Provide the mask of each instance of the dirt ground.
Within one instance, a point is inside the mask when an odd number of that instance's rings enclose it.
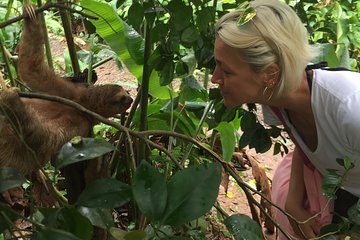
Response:
[[[227,214],[232,215],[238,213],[246,214],[251,217],[249,206],[245,194],[236,183],[233,179],[230,178],[229,187],[228,185],[227,194],[221,185],[219,192],[218,201]],[[97,83],[102,84],[120,81],[124,83],[123,87],[133,96],[136,96],[137,92],[134,87],[136,82],[134,78],[127,69],[119,69],[115,61],[111,60],[95,69],[98,77]],[[263,154],[256,153],[255,150],[250,149],[246,149],[246,154],[253,156],[266,170],[267,177],[271,180],[275,169],[283,157],[279,154],[274,156],[271,150]],[[63,65],[63,52],[66,47],[66,43],[63,38],[51,37],[50,40],[52,48],[53,59],[55,58],[58,64]],[[247,168],[249,169],[241,172],[243,179],[248,183],[255,188],[255,183],[252,174],[251,168]],[[211,233],[207,239],[218,240],[231,239],[231,238],[222,234],[218,234]],[[264,234],[267,240],[271,240],[275,239],[275,234],[268,234],[264,227]],[[225,226],[218,226],[218,231],[222,231]],[[255,199],[259,199],[256,195]]]

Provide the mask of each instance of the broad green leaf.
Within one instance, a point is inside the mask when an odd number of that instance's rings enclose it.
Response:
[[[281,149],[281,144],[278,142],[276,142],[274,146],[273,156],[274,155],[278,155],[276,154],[280,153]]]
[[[109,209],[97,208],[90,208],[82,206],[79,206],[77,209],[79,213],[88,218],[92,225],[105,229],[109,229],[110,227],[114,227],[114,223],[113,218]]]
[[[58,229],[53,229],[45,228],[45,229],[37,231],[31,236],[31,240],[50,240],[48,239],[55,240],[82,240],[69,232]]]
[[[341,181],[341,177],[337,172],[337,170],[331,169],[327,169],[327,172],[323,178],[322,189],[324,196],[330,199],[334,197],[335,195],[335,191],[339,186],[340,188]]]
[[[175,65],[173,61],[169,59],[169,61],[167,61],[160,72],[160,84],[161,86],[165,86],[171,83],[173,79],[174,75],[174,73]]]
[[[71,164],[82,161],[96,158],[115,150],[114,146],[106,141],[101,139],[89,138],[83,138],[79,137],[77,141],[76,138],[67,143],[61,148],[58,158],[56,162],[55,167],[59,169]]]
[[[167,7],[170,12],[171,20],[172,24],[171,25],[175,27],[175,32],[180,31],[187,27],[190,23],[190,21],[193,15],[192,9],[190,5],[185,5],[185,2],[184,2],[180,0],[171,0],[173,1],[169,1],[169,3]]]
[[[221,166],[215,162],[210,164],[206,164],[191,166],[176,173],[170,180],[168,184],[168,201],[162,222],[170,225],[177,226],[198,218],[209,211],[216,200],[221,178]]]
[[[358,211],[357,204],[356,204],[352,206],[348,209],[348,211],[347,212],[349,220],[353,223],[357,225],[360,225],[360,211]]]
[[[222,155],[224,159],[226,162],[230,162],[234,151],[235,149],[235,142],[236,142],[235,138],[235,134],[234,132],[236,131],[231,123],[224,122],[220,122],[220,123],[215,129],[219,132],[220,136],[221,143],[222,149]]]
[[[54,232],[54,235],[59,234],[60,238],[64,232],[68,232],[72,234],[77,237],[76,239],[91,240],[93,232],[93,227],[89,220],[78,212],[75,208],[65,207],[59,209],[55,209],[45,208],[39,209],[39,213],[37,215],[43,214],[41,223],[50,228],[51,228],[50,232],[46,231],[42,232],[40,236],[51,236],[49,235],[53,230],[51,229],[55,229],[62,230],[58,233]],[[63,239],[67,239],[64,235]],[[73,239],[72,237],[68,239]]]
[[[4,167],[0,168],[0,192],[3,192],[8,190],[22,185],[26,180],[18,170],[14,168],[8,167]]]
[[[85,9],[85,13],[86,13],[99,18],[97,20],[89,19],[94,26],[96,27],[96,31],[106,42],[117,55],[122,62],[124,62],[127,67],[132,74],[140,80],[142,76],[142,66],[137,64],[136,63],[136,59],[133,59],[131,56],[141,55],[141,53],[137,54],[130,54],[130,51],[134,52],[139,51],[139,44],[143,46],[143,39],[139,35],[134,32],[132,36],[134,37],[130,43],[130,48],[129,50],[127,44],[129,40],[125,37],[130,34],[125,33],[126,30],[122,20],[118,16],[114,9],[108,4],[103,2],[98,2],[91,0],[82,0],[81,4]]]
[[[241,118],[241,128],[244,132],[245,131],[249,129],[253,129],[257,122],[256,121],[256,115],[254,113],[250,112],[246,112]]]
[[[160,219],[163,213],[166,206],[167,195],[167,191],[165,179],[165,176],[147,162],[143,160],[140,165],[137,169],[134,176],[132,183],[132,189],[134,198],[139,208],[144,215],[152,221],[156,221]]]
[[[247,240],[254,239],[259,240],[264,239],[261,228],[260,227],[258,223],[257,223],[248,216],[243,214],[236,214],[229,217],[224,220],[224,223],[231,234],[234,236],[235,240]]]
[[[130,201],[131,197],[131,187],[126,184],[114,179],[99,179],[90,183],[84,190],[79,197],[77,204],[82,206],[94,208],[114,208],[119,207]]]
[[[198,100],[206,102],[208,98],[208,94],[207,92],[204,88],[193,75],[183,78],[180,90],[180,92],[179,101],[183,103],[187,101],[194,101],[198,102],[200,101]]]
[[[263,153],[267,151],[271,148],[272,144],[271,138],[270,137],[266,129],[260,124],[259,123],[259,127],[256,130],[253,136],[253,138],[249,145],[250,148],[255,148],[255,149],[257,153]]]
[[[196,41],[197,41],[200,36],[200,34],[198,30],[195,26],[191,26],[187,28],[183,31],[183,32],[181,36],[181,41],[185,42],[186,43],[192,43]]]
[[[218,101],[220,102],[215,103],[214,107],[215,111],[215,113],[214,115],[215,119],[218,123],[224,121],[228,122],[233,121],[236,116],[237,110],[237,108],[227,108],[223,103],[223,101]]]
[[[345,170],[348,170],[354,167],[354,165],[350,158],[349,157],[346,157],[342,158],[338,158],[336,159],[337,163],[343,167],[344,167]]]
[[[103,38],[112,50],[116,53],[118,57],[126,66],[133,75],[137,78],[139,83],[141,84],[142,79],[144,48],[144,39],[134,30],[128,26],[125,22],[120,19],[114,9],[107,3],[90,0],[82,0],[81,5],[86,8],[85,13],[98,17],[98,20],[89,19],[96,28],[96,32]],[[149,93],[154,97],[164,99],[169,98],[169,91],[168,87],[160,87],[159,76],[157,72],[153,71],[150,76]],[[177,94],[173,93],[174,98]]]
[[[219,88],[212,88],[210,89],[209,90],[209,99],[211,100],[222,99],[221,93]]]
[[[175,129],[176,132],[185,134],[190,136],[194,136],[196,129],[194,122],[190,119],[188,115],[184,113],[180,113],[180,111],[175,111],[174,110],[173,115],[177,122]],[[151,130],[164,130],[171,131],[170,126],[171,113],[169,112],[159,112],[161,113],[157,113],[149,115],[148,120],[148,129]],[[134,121],[135,123],[135,117],[134,119],[133,123]]]
[[[254,139],[253,137],[258,127],[258,125],[254,125],[256,126],[253,128],[246,129],[242,134],[240,138],[239,145],[239,149],[241,149],[245,147],[251,143]]]
[[[144,10],[142,6],[139,2],[135,1],[136,2],[133,2],[128,11],[128,20],[130,24],[131,25],[135,28],[139,28],[143,20],[144,16]]]
[[[141,240],[145,239],[146,235],[144,231],[138,230],[130,231],[130,232],[122,230],[122,229],[115,228],[111,228],[110,230],[110,234],[117,240]]]
[[[0,202],[0,233],[12,226],[12,221],[13,221],[19,218],[19,214],[17,213],[6,204]],[[10,223],[9,221],[10,219]]]
[[[320,51],[320,55],[313,59],[312,58],[312,62],[318,63],[317,62],[325,61],[327,62],[329,67],[338,67],[340,63],[335,52],[336,49],[334,44],[325,43],[323,44],[317,44],[316,46],[319,50]]]
[[[186,110],[192,111],[196,111],[205,109],[208,104],[207,102],[192,102],[186,101],[184,106]]]
[[[149,94],[154,97],[156,98],[163,99],[167,99],[171,98],[169,93],[171,93],[171,96],[174,98],[178,96],[178,93],[177,93],[173,91],[167,86],[160,86],[160,77],[157,71],[152,71],[150,78],[149,87]]]
[[[175,235],[174,231],[177,231],[168,225],[159,225],[155,230],[154,227],[155,226],[149,225],[145,228],[145,231],[147,239],[152,239],[156,240],[161,239],[168,239]]]
[[[345,18],[343,10],[341,5],[337,2],[335,2],[335,7],[337,15],[337,45],[336,54],[339,60],[340,60],[347,49],[349,42],[347,35],[349,28],[348,20]]]
[[[326,225],[320,229],[320,233],[319,236],[323,236],[323,235],[331,233],[331,234],[335,234],[341,231],[342,225],[337,224],[333,223],[335,224],[330,224]],[[332,235],[327,238],[323,240],[338,240],[338,238]]]
[[[212,13],[216,10],[214,8],[208,7],[202,7],[202,9],[197,11],[196,13],[197,17],[196,20],[196,24],[200,31],[204,33],[208,30],[208,27],[211,22],[213,22],[213,16],[215,16],[216,15]]]

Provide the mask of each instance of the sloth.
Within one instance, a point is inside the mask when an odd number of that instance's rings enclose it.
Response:
[[[97,123],[94,118],[71,107],[55,102],[38,99],[19,97],[19,90],[14,87],[0,91],[0,167],[12,167],[17,169],[25,176],[43,167],[49,160],[55,161],[61,147],[75,136],[88,136],[91,132],[92,126]],[[76,84],[58,76],[44,61],[44,42],[43,25],[33,10],[24,21],[24,27],[18,47],[18,63],[17,68],[19,79],[33,91],[61,97],[71,100],[96,113],[108,118],[125,112],[132,105],[132,99],[122,87],[117,85],[92,85]],[[30,9],[27,5],[26,10]]]

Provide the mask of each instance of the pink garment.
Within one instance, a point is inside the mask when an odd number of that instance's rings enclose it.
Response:
[[[314,214],[321,211],[327,203],[327,199],[323,196],[322,191],[322,175],[315,169],[310,168],[304,163],[304,178],[307,197],[306,207],[310,212]],[[280,164],[278,166],[274,174],[272,182],[272,202],[284,210],[285,204],[288,192],[289,185],[291,172],[292,157],[293,153],[292,152],[287,154]],[[289,234],[295,237],[291,239],[303,239],[295,234],[285,214],[284,214],[274,207],[275,219],[280,226]],[[318,222],[323,226],[331,223],[332,219],[333,203],[330,203],[317,217]],[[278,233],[278,240],[282,240],[287,239],[279,230]]]

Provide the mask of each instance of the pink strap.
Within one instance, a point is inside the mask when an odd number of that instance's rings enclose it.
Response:
[[[288,132],[289,135],[291,139],[298,148],[299,150],[299,152],[303,159],[305,165],[311,169],[312,171],[315,168],[307,156],[301,148],[299,144],[297,142],[295,138],[291,133],[292,132]],[[282,123],[285,127],[286,125],[286,123],[284,118],[279,109],[274,107],[270,107],[272,110],[276,115]]]

